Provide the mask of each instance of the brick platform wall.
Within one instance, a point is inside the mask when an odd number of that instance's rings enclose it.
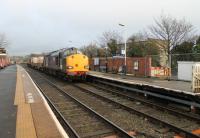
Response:
[[[132,74],[135,76],[150,76],[151,61],[151,57],[128,57],[127,60],[127,73]],[[124,58],[118,57],[113,58],[111,57],[106,58],[108,59],[104,58],[99,58],[99,61],[97,62],[95,66],[95,60],[97,61],[98,60],[98,58],[94,58],[89,60],[90,68],[91,70],[96,71],[105,71],[106,69],[106,64],[107,62],[108,72],[117,73],[121,70],[124,64]]]

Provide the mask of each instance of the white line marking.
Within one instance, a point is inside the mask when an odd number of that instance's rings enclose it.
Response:
[[[34,101],[32,93],[28,93],[27,96],[27,102],[30,103],[34,103]]]

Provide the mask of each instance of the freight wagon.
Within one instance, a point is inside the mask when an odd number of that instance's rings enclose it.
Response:
[[[29,66],[30,66],[36,69],[40,69],[39,70],[43,68],[44,59],[44,55],[42,54],[32,54],[31,53],[30,58],[28,62]]]

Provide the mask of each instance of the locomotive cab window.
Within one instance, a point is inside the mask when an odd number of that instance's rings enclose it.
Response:
[[[80,54],[82,53],[75,48],[70,48],[72,49],[68,49],[65,51],[65,55],[68,56],[75,54]]]

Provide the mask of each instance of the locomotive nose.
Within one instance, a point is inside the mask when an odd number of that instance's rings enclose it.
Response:
[[[69,56],[66,60],[66,65],[69,66],[74,67],[72,68],[67,68],[68,70],[66,71],[71,72],[87,72],[88,70],[87,65],[88,67],[88,60],[87,56],[80,54],[76,54]]]

